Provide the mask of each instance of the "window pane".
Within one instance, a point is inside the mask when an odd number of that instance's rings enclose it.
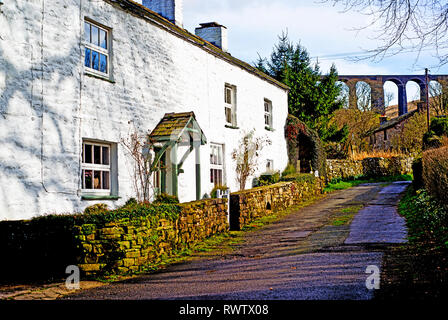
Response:
[[[95,144],[94,149],[94,154],[93,152],[94,158],[94,163],[97,164],[101,164],[101,146],[96,146]]]
[[[110,161],[109,163],[109,147],[102,147],[102,164],[105,165],[109,165]]]
[[[84,150],[84,163],[92,163],[92,145],[86,144],[85,143]]]
[[[210,182],[213,183],[214,181],[213,177],[215,176],[213,175],[214,169],[211,169],[210,172]]]
[[[225,101],[227,104],[231,104],[232,102],[232,89],[230,88],[225,88]]]
[[[85,30],[84,31],[85,41],[90,43],[91,42],[90,31],[90,24],[86,22],[84,24],[84,28]]]
[[[102,178],[103,184],[102,189],[104,189],[109,190],[110,188],[110,181],[109,179],[110,175],[108,171],[102,171]]]
[[[100,30],[100,46],[105,49],[107,49],[107,34],[104,30]]]
[[[99,46],[99,29],[96,27],[92,25],[91,28],[91,43],[95,45]]]
[[[95,51],[92,50],[92,68],[96,70],[99,70],[99,53]]]
[[[101,171],[94,171],[94,189],[101,189]]]
[[[223,164],[222,157],[222,149],[221,147],[217,147],[218,155],[218,163],[216,164],[221,165]]]
[[[91,50],[87,48],[85,48],[85,66],[91,68]]]
[[[100,54],[100,66],[99,71],[104,72],[102,73],[107,73],[107,56],[106,56],[102,54]]]
[[[218,179],[217,183],[218,185],[222,185],[222,170],[217,170],[218,175]]]
[[[83,181],[84,183],[83,188],[86,189],[93,189],[92,178],[92,170],[83,170],[84,174],[84,178]]]
[[[232,123],[232,110],[229,108],[225,108],[225,112],[226,120],[227,123]]]

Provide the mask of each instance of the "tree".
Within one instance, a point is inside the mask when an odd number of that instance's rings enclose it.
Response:
[[[377,58],[379,59],[402,52],[416,52],[417,58],[421,51],[428,49],[434,50],[439,60],[440,65],[445,65],[448,61],[448,54],[446,49],[448,42],[447,36],[448,28],[448,8],[446,1],[436,0],[322,0],[324,2],[343,5],[346,11],[353,10],[357,10],[373,17],[373,22],[364,28],[380,25],[377,37],[382,42],[376,49],[369,51],[369,58]]]
[[[359,109],[352,108],[348,109],[342,109],[335,111],[330,123],[335,124],[339,130],[345,129],[348,133],[344,142],[344,149],[346,154],[353,154],[364,151],[368,151],[369,143],[366,139],[366,134],[378,126],[378,114],[372,110],[364,111]]]
[[[410,154],[421,155],[423,142],[423,136],[425,133],[425,131],[421,129],[426,127],[426,114],[423,112],[418,112],[411,116],[404,125],[401,134],[396,134],[391,137],[391,146],[396,150],[405,153]]]
[[[152,173],[153,173],[151,169],[153,161],[153,141],[150,140],[148,134],[140,135],[137,129],[134,128],[134,132],[130,133],[128,137],[121,139],[121,143],[124,147],[124,148],[133,160],[133,182],[137,200],[140,202],[148,202],[151,196],[149,191],[153,188],[151,181]]]
[[[289,113],[295,116],[311,128],[317,131],[322,138],[327,139],[329,119],[332,112],[343,107],[344,102],[340,99],[341,91],[341,86],[337,84],[338,78],[337,70],[333,64],[328,74],[323,76],[320,71],[318,63],[312,65],[310,56],[305,48],[299,44],[294,45],[289,39],[287,33],[283,32],[279,37],[279,41],[274,47],[269,59],[259,57],[258,61],[254,64],[257,68],[290,87],[289,100]]]
[[[362,111],[369,111],[372,109],[371,96],[371,89],[370,85],[365,82],[359,81],[356,86],[357,104],[358,109]]]
[[[430,100],[430,108],[435,112],[437,116],[447,115],[448,107],[448,88],[447,83],[442,83],[431,81],[429,87],[429,92],[431,97]]]
[[[259,155],[260,151],[264,148],[265,145],[270,145],[271,141],[266,138],[256,137],[254,136],[255,130],[253,130],[248,133],[246,133],[240,141],[239,147],[233,150],[232,154],[232,158],[236,163],[236,169],[237,181],[240,187],[240,190],[244,190],[246,186],[247,179],[254,174],[257,167],[258,167],[257,162]]]
[[[394,93],[392,92],[385,92],[384,105],[385,108],[389,107],[389,106],[395,97]]]

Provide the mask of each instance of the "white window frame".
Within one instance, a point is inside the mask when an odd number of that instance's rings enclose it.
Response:
[[[272,101],[268,99],[265,98],[264,101],[264,116],[265,126],[272,130],[273,127],[273,112]]]
[[[224,168],[224,146],[223,144],[211,143],[210,146],[210,183],[214,185],[215,186],[221,185],[225,185]],[[211,173],[215,170],[221,171],[221,181],[214,181],[214,175]]]
[[[102,72],[93,68],[89,67],[85,65],[86,51],[84,49],[83,58],[83,62],[84,70],[88,73],[102,77],[109,78],[111,77],[111,43],[112,45],[111,36],[111,29],[106,27],[85,17],[83,27],[83,42],[85,49],[90,49],[91,59],[91,64],[93,63],[92,56],[92,50],[106,56],[106,64],[107,62],[106,72]],[[97,28],[102,31],[106,32],[106,49],[100,46],[98,46],[90,42],[86,41],[85,26],[86,23]],[[100,65],[101,61],[98,62]]]
[[[112,184],[113,180],[112,173],[112,144],[87,140],[87,139],[83,141],[82,149],[83,148],[82,154],[81,175],[81,191],[83,195],[99,195],[110,196],[112,193]],[[85,170],[92,170],[92,179],[94,179],[94,171],[101,171],[101,188],[95,190],[94,181],[92,181],[93,185],[93,189],[86,189],[85,178]],[[103,162],[103,148],[106,147],[108,148],[108,164],[95,164],[94,161],[95,157],[94,154],[95,146],[100,147],[100,158]],[[85,163],[86,149],[86,145],[91,146],[92,163]],[[103,189],[103,179],[102,172],[108,172],[109,181],[108,182],[109,188]]]
[[[236,106],[236,86],[231,85],[229,84],[225,84],[224,90],[225,118],[226,125],[237,127]],[[230,116],[231,120],[230,122],[228,121],[227,112],[230,111]],[[229,94],[230,92],[230,101],[228,101]]]

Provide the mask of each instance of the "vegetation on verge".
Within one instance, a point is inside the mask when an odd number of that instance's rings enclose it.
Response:
[[[347,189],[361,184],[368,183],[378,183],[382,182],[387,183],[397,181],[412,181],[413,178],[412,175],[398,175],[396,176],[378,177],[372,178],[361,176],[354,177],[350,179],[339,179],[341,178],[334,179],[323,189],[324,193],[329,193],[334,191]]]

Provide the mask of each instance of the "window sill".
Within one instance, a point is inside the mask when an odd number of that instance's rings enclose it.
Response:
[[[86,70],[84,73],[84,75],[94,78],[102,80],[115,84],[116,82],[109,77],[108,76],[104,76],[90,72]]]
[[[82,197],[81,195],[81,200],[91,201],[96,200],[117,200],[121,199],[121,197],[115,196],[96,195],[95,195],[83,195]]]
[[[265,129],[265,130],[273,132],[276,130],[271,127],[266,126]]]
[[[226,124],[225,127],[231,129],[236,129],[234,130],[241,129],[239,127]]]

